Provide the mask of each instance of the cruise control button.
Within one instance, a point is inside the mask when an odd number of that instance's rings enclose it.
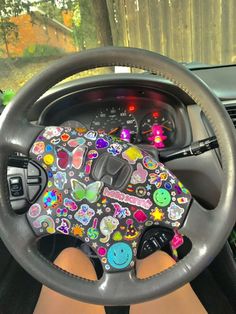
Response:
[[[28,178],[27,181],[28,184],[40,184],[41,182],[41,178],[39,177],[35,177],[37,178]]]
[[[23,195],[23,190],[19,190],[21,191],[11,191],[11,195],[14,197],[18,197]]]
[[[23,195],[24,194],[22,181],[21,177],[11,177],[9,180],[9,186],[11,194],[14,197],[18,197]]]
[[[35,165],[30,162],[29,161],[28,166],[27,173],[28,177],[40,176],[40,171]]]

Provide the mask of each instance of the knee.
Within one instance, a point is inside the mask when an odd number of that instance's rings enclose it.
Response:
[[[63,250],[57,257],[54,262],[55,265],[68,272],[81,277],[92,280],[96,280],[97,278],[95,270],[92,263],[88,257],[80,250],[76,248],[71,247]]]
[[[70,265],[71,261],[77,260],[79,259],[82,252],[81,253],[78,249],[71,247],[70,247],[61,251],[53,263],[59,267],[63,268],[63,266],[65,267]]]
[[[138,278],[143,279],[161,272],[175,265],[175,260],[166,253],[162,251],[157,251],[157,252],[153,254],[142,260],[137,261],[136,272]]]

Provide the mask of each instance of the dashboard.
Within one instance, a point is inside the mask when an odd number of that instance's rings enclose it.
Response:
[[[71,95],[67,95],[48,105],[42,113],[39,120],[42,125],[60,125],[78,128],[84,128],[93,130],[99,133],[104,133],[121,138],[122,140],[137,144],[142,144],[151,145],[158,150],[172,150],[188,144],[191,138],[191,130],[187,113],[184,104],[172,94],[163,92],[158,90],[140,86],[139,88],[131,87],[105,87],[97,89],[75,92]]]

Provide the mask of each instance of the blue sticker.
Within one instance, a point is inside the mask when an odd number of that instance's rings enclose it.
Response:
[[[123,242],[119,242],[114,244],[109,248],[107,256],[108,262],[113,268],[120,269],[126,268],[130,263],[132,259],[132,251],[129,245]]]
[[[51,145],[47,145],[46,148],[46,152],[51,152],[53,149]]]

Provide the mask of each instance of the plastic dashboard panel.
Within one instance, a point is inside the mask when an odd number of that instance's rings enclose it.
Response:
[[[58,125],[70,120],[80,121],[85,127],[89,129],[93,120],[100,109],[108,109],[112,107],[121,107],[126,108],[131,100],[137,107],[137,111],[133,115],[138,127],[138,135],[141,142],[140,127],[143,119],[154,110],[165,110],[174,120],[176,131],[173,144],[169,148],[170,150],[190,144],[191,138],[191,129],[186,109],[182,102],[174,95],[165,91],[160,90],[156,88],[145,86],[135,86],[123,84],[123,82],[119,80],[116,86],[111,86],[105,85],[97,87],[81,88],[77,91],[65,95],[49,103],[43,111],[39,119],[40,124],[49,126],[50,125]]]

